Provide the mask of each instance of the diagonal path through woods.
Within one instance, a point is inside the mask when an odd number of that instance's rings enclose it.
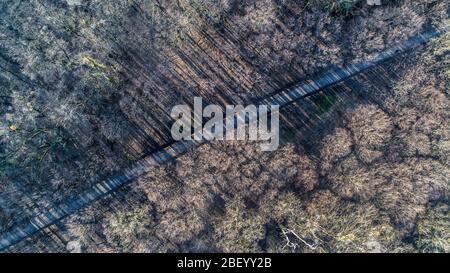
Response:
[[[120,188],[145,173],[152,168],[159,166],[176,158],[192,148],[204,144],[205,140],[199,141],[192,140],[188,141],[178,141],[138,161],[130,167],[123,170],[120,175],[107,179],[96,184],[87,191],[60,204],[44,210],[38,213],[32,218],[8,231],[0,236],[0,250],[4,250],[53,224],[61,220]],[[449,28],[439,30],[432,30],[413,37],[381,53],[374,58],[358,64],[351,65],[328,72],[318,77],[273,94],[259,101],[258,104],[263,105],[279,105],[281,108],[333,85],[346,80],[367,70],[383,63],[402,53],[415,48],[426,43],[431,39],[439,36]]]

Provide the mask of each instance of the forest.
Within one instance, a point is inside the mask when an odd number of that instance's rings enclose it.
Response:
[[[334,68],[365,61],[409,38],[433,29],[449,29],[449,3],[442,0],[382,0],[380,6],[357,0],[150,0],[0,0],[0,235],[27,220],[38,212],[86,191],[99,181],[115,175],[135,162],[174,142],[170,134],[172,106],[183,104],[192,105],[195,97],[202,97],[205,103],[221,105],[254,103],[272,94]],[[279,150],[263,153],[257,141],[213,141],[192,149],[168,164],[152,169],[121,189],[6,250],[13,252],[450,252],[449,188],[450,184],[450,34],[445,32],[423,46],[292,104],[281,110],[281,142]]]

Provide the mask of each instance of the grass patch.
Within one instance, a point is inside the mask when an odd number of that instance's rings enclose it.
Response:
[[[329,111],[336,102],[337,100],[337,95],[333,93],[328,93],[330,94],[320,94],[312,97],[311,100],[315,105],[316,107],[316,112],[319,116]]]

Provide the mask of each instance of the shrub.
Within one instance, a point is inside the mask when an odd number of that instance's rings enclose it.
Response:
[[[350,154],[351,153],[352,141],[350,133],[348,130],[341,128],[336,128],[334,133],[326,136],[321,142],[321,148],[320,152],[321,160],[321,168],[323,172],[329,171],[336,162],[340,159]]]
[[[156,234],[162,238],[166,239],[176,244],[181,244],[191,240],[200,234],[203,230],[205,226],[205,222],[200,215],[189,207],[178,207],[172,211],[168,211],[164,213],[160,216],[160,221],[158,227],[157,225]]]
[[[391,137],[393,126],[391,118],[384,112],[374,105],[363,105],[350,113],[348,124],[349,127],[353,133],[354,140],[358,154],[365,162],[369,163],[381,156],[384,149]]]
[[[376,195],[379,187],[385,183],[385,179],[382,174],[384,170],[383,166],[374,166],[370,169],[359,163],[359,162],[355,156],[350,156],[338,164],[334,170],[328,176],[331,186],[341,197],[350,198],[361,201],[367,201]]]
[[[142,207],[136,208],[130,211],[120,212],[107,215],[103,221],[102,225],[104,234],[108,242],[114,246],[118,247],[123,251],[146,251],[146,245],[153,243],[148,241],[151,237],[152,230],[154,222],[150,214],[149,208],[143,205]]]
[[[425,214],[421,216],[418,222],[416,229],[417,237],[416,244],[421,252],[441,252],[446,253],[450,252],[450,219],[449,208],[448,204],[443,203],[439,203],[433,207],[428,210]]]
[[[259,216],[246,208],[242,200],[237,198],[230,201],[226,206],[226,211],[225,215],[215,219],[213,223],[214,231],[214,239],[218,247],[219,247],[225,252],[261,252],[261,248],[259,244],[260,240],[264,239],[265,232],[263,219]]]

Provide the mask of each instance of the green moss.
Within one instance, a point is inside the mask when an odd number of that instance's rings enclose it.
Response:
[[[329,111],[336,102],[337,100],[337,96],[334,92],[329,94],[320,94],[316,96],[313,96],[311,99],[316,106],[316,111],[318,115],[324,114],[325,113]]]

